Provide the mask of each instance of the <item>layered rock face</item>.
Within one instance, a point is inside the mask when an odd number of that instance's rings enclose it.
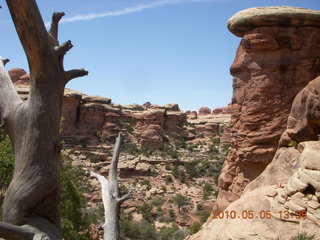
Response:
[[[245,239],[250,240],[257,240],[286,239],[297,238],[298,234],[304,232],[317,238],[320,234],[320,141],[315,141],[319,130],[319,123],[320,95],[318,91],[320,82],[320,77],[317,77],[298,93],[293,102],[285,130],[279,143],[279,147],[274,156],[272,161],[258,177],[247,185],[242,196],[230,204],[223,212],[213,212],[218,216],[216,220],[209,219],[201,231],[192,236],[189,240],[203,239],[218,240],[230,239],[235,240]],[[320,12],[311,12],[310,18],[314,19],[314,13],[320,18]],[[304,21],[303,15],[299,15],[300,23]],[[293,12],[298,11],[294,7]],[[308,19],[308,15],[304,17]]]
[[[127,141],[129,140],[153,147],[159,147],[163,143],[168,141],[168,136],[177,136],[185,140],[192,140],[198,137],[210,139],[214,138],[224,143],[230,142],[230,135],[227,127],[230,119],[230,107],[223,108],[216,110],[214,114],[209,109],[207,114],[198,114],[194,111],[192,117],[190,114],[182,112],[177,104],[167,104],[163,106],[147,103],[141,106],[136,104],[122,106],[111,102],[111,99],[98,96],[91,96],[69,89],[65,89],[62,110],[61,134],[66,144],[73,144],[84,139],[91,139],[98,136],[108,140],[113,141],[120,131],[125,132]],[[29,76],[23,69],[15,68],[8,71],[18,92],[22,99],[27,100],[29,91]]]
[[[233,142],[233,148],[227,158],[225,166],[219,180],[220,191],[217,203],[218,208],[223,209],[231,202],[240,197],[246,185],[260,174],[271,161],[276,151],[279,139],[286,127],[286,123],[294,97],[304,87],[313,79],[320,74],[320,12],[300,8],[280,7],[267,7],[265,8],[254,8],[242,11],[234,15],[228,22],[228,27],[231,32],[242,39],[237,51],[235,59],[230,70],[233,77],[233,93],[232,104],[233,110],[230,123]],[[293,118],[289,124],[294,128],[295,122]],[[293,136],[293,131],[289,130],[288,135]],[[300,117],[300,111],[296,112]]]

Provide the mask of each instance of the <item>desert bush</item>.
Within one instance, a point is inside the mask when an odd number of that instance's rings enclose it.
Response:
[[[174,221],[175,219],[175,218],[169,215],[165,215],[158,218],[159,223],[160,222],[165,223],[169,223]]]
[[[99,214],[95,212],[85,212],[85,202],[82,193],[85,188],[83,184],[82,176],[84,176],[84,172],[82,169],[73,167],[70,161],[63,157],[61,172],[60,173],[61,197],[61,203],[60,207],[62,227],[62,234],[65,240],[84,240],[89,238],[87,231],[86,231],[91,223],[97,223],[102,217],[102,211],[99,216]]]
[[[296,236],[291,238],[290,240],[314,240],[315,238],[315,236],[313,235],[309,235],[308,233],[304,232],[302,233],[301,233]]]
[[[120,118],[119,121],[121,128],[127,130],[129,133],[133,133],[135,124],[136,124],[136,122],[134,118]]]
[[[154,225],[154,224],[144,220],[140,221],[136,221],[132,220],[132,216],[131,215],[121,214],[120,221],[120,235],[121,239],[129,239],[127,238],[133,239],[137,239],[146,240],[144,239],[157,240],[158,238],[158,234]]]
[[[161,207],[164,203],[165,201],[163,197],[157,196],[155,198],[154,196],[151,200],[151,204],[152,206]]]
[[[174,203],[178,206],[179,214],[181,210],[181,207],[188,204],[188,199],[187,197],[182,195],[182,194],[179,193],[175,195],[172,199]]]
[[[174,144],[177,149],[182,148],[186,148],[186,143],[183,137],[178,134],[174,132],[172,133],[171,133],[169,137],[173,140]]]
[[[211,213],[208,211],[201,211],[196,214],[200,216],[200,223],[201,225],[206,222]]]
[[[165,181],[167,184],[174,182],[173,181],[172,177],[170,176],[172,175],[167,175]]]
[[[143,220],[144,220],[151,223],[154,220],[151,212],[152,210],[152,206],[147,203],[142,204],[144,205],[138,207],[137,212],[142,215]]]
[[[149,180],[142,180],[144,181],[140,182],[140,185],[145,186],[143,185],[147,186],[147,190],[150,190],[151,188],[151,184]]]
[[[192,235],[198,232],[201,228],[201,223],[197,221],[195,222],[189,227],[188,228],[189,234]]]
[[[8,136],[3,129],[0,129],[0,205],[2,205],[2,202],[4,191],[8,186],[11,181],[13,175],[14,165],[14,156],[12,148],[9,137]]]
[[[204,200],[208,199],[209,196],[212,195],[213,189],[212,185],[209,183],[205,183],[203,186],[202,190],[203,198]]]
[[[170,240],[172,237],[173,233],[177,231],[179,228],[179,226],[175,223],[170,226],[172,227],[167,227],[165,226],[160,228],[159,234],[160,236],[160,240]]]

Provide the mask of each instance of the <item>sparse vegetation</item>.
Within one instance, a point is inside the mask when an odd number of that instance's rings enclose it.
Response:
[[[174,132],[172,133],[171,133],[169,137],[171,138],[174,144],[177,149],[184,148],[186,148],[186,143],[183,137],[178,134]]]
[[[213,190],[214,190],[211,184],[209,183],[205,183],[203,186],[203,190],[202,188],[203,194],[203,198],[204,200],[208,199],[208,197],[212,195]]]
[[[0,129],[0,205],[2,205],[2,202],[4,191],[8,186],[11,180],[13,175],[14,163],[14,157],[12,147],[9,138],[3,129]]]
[[[299,144],[295,141],[291,140],[288,144],[289,147],[295,147]]]
[[[201,223],[198,221],[194,222],[190,227],[188,227],[189,234],[191,235],[197,233],[201,228]]]
[[[121,128],[127,130],[129,133],[133,133],[135,124],[136,124],[136,122],[134,118],[120,118],[119,121]]]
[[[154,220],[151,212],[152,210],[152,206],[147,203],[145,203],[141,206],[139,206],[137,212],[142,215],[143,220],[144,220],[151,223]]]
[[[144,180],[139,184],[142,186],[147,186],[147,190],[150,190],[151,188],[151,184],[149,180]]]
[[[294,237],[289,240],[314,240],[315,238],[315,236],[313,235],[309,235],[308,233],[305,232],[301,233]]]
[[[71,162],[64,158],[63,161],[60,178],[61,190],[61,205],[60,212],[61,210],[62,233],[65,240],[83,240],[88,239],[89,236],[87,230],[92,223],[97,223],[102,216],[94,212],[84,212],[85,206],[85,202],[82,196],[83,188],[78,187],[83,185],[82,175],[84,177],[84,172],[80,168],[76,168],[72,167]]]
[[[158,234],[154,225],[154,224],[151,223],[145,220],[138,221],[134,221],[131,214],[126,214],[122,213],[120,219],[120,238],[123,239],[127,239],[128,236],[131,239],[138,239],[145,240],[143,239],[157,240],[158,238]]]
[[[180,214],[181,212],[181,207],[187,204],[188,204],[188,200],[187,197],[182,195],[182,194],[179,193],[175,195],[172,200],[173,200],[173,202],[178,206],[178,210]]]
[[[165,200],[163,197],[157,196],[151,199],[151,205],[153,206],[160,207],[164,204]]]

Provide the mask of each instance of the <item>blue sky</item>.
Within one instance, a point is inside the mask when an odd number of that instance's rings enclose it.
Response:
[[[59,38],[61,43],[71,39],[74,47],[67,55],[65,59],[65,69],[84,67],[89,73],[88,77],[76,79],[69,83],[67,87],[92,95],[98,95],[111,98],[115,103],[126,104],[142,104],[148,101],[155,104],[178,103],[182,110],[197,110],[202,106],[213,108],[224,106],[231,102],[232,90],[232,78],[229,73],[229,68],[234,58],[240,39],[231,34],[226,27],[226,22],[232,15],[241,10],[252,7],[261,6],[277,6],[282,5],[304,7],[320,11],[320,0],[314,0],[139,0],[37,0],[39,7],[45,22],[49,22],[53,11],[63,11],[67,14],[60,26]],[[8,12],[5,1],[1,0],[0,21],[0,55],[11,60],[6,68],[21,67],[28,70],[27,63]]]

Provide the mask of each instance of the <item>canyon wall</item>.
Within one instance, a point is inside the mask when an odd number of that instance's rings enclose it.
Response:
[[[228,127],[230,119],[230,106],[212,110],[206,107],[200,108],[199,113],[195,111],[189,111],[185,112],[181,111],[178,105],[174,103],[161,106],[149,103],[149,102],[142,105],[132,104],[123,106],[118,104],[112,103],[111,99],[98,96],[89,96],[83,93],[65,88],[62,110],[61,133],[62,138],[66,144],[74,144],[80,141],[89,141],[94,142],[95,139],[102,139],[113,142],[120,131],[124,132],[126,140],[157,148],[171,139],[178,138],[184,141],[192,140],[197,141],[210,141],[215,140],[226,144],[230,142],[230,132]],[[28,97],[29,89],[29,76],[23,69],[17,68],[9,70],[9,74],[21,98],[25,101]],[[201,109],[208,109],[205,113]]]
[[[269,7],[267,8],[254,8],[242,11],[234,15],[228,22],[228,28],[233,34],[241,38],[235,59],[230,69],[233,79],[232,114],[230,123],[233,147],[228,156],[222,173],[219,178],[219,194],[216,206],[217,209],[224,209],[229,203],[234,201],[240,197],[246,185],[262,173],[262,172],[271,161],[277,149],[279,140],[286,127],[287,120],[294,97],[313,79],[320,74],[320,17],[319,12],[301,8],[279,7]],[[291,125],[295,125],[295,121],[291,119]],[[282,143],[289,144],[288,139]]]

